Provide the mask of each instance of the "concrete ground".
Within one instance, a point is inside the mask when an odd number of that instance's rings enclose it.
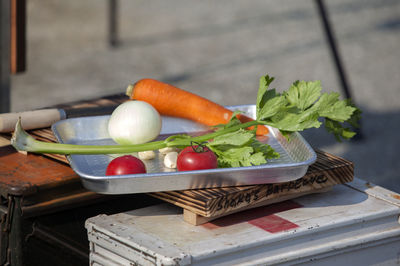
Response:
[[[107,1],[89,0],[29,0],[28,5],[28,67],[25,73],[12,76],[12,111],[28,110],[61,103],[124,92],[126,85],[144,77],[159,79],[199,94],[224,105],[254,104],[260,77],[267,73],[277,78],[273,84],[278,90],[287,89],[294,80],[320,80],[326,91],[342,91],[324,36],[314,1],[308,0],[289,1],[255,0],[242,1],[236,0],[207,1],[161,0],[145,1],[120,0],[118,11],[120,45],[113,49],[107,43]],[[355,101],[363,111],[362,130],[363,140],[338,143],[321,129],[308,131],[303,134],[312,145],[355,162],[355,176],[400,192],[399,132],[400,126],[400,0],[338,0],[327,3]]]

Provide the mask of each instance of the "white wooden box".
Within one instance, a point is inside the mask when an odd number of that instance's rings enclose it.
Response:
[[[90,246],[90,265],[278,265],[291,265],[295,264],[310,265],[400,265],[400,195],[375,185],[367,183],[356,178],[352,183],[336,186],[329,192],[304,196],[297,199],[234,214],[200,226],[193,226],[183,221],[181,208],[168,204],[163,204],[109,216],[101,215],[87,219],[86,224]]]

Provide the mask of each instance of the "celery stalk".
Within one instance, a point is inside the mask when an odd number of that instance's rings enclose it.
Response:
[[[16,125],[14,133],[11,140],[11,143],[16,150],[21,151],[25,151],[37,153],[71,154],[117,154],[128,153],[151,150],[156,150],[167,147],[176,147],[189,146],[193,142],[200,142],[207,141],[218,136],[238,130],[242,128],[246,128],[258,124],[258,121],[252,121],[228,128],[204,135],[195,137],[181,138],[177,137],[159,141],[155,141],[142,144],[130,145],[82,145],[70,144],[50,143],[36,140],[25,131],[23,129],[21,125],[21,121],[19,120]]]

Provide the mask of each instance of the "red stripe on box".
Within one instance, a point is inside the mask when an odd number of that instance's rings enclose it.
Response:
[[[263,230],[267,231],[271,233],[275,233],[299,227],[298,225],[276,215],[280,212],[302,207],[303,206],[293,201],[286,201],[284,202],[278,203],[266,206],[256,208],[244,211],[226,216],[205,224],[203,226],[209,229],[214,229],[228,226],[240,223],[246,222]]]
[[[298,225],[280,217],[276,215],[270,215],[263,217],[249,221],[247,222],[259,228],[269,232],[272,233],[276,233],[291,229],[293,229],[298,227]]]

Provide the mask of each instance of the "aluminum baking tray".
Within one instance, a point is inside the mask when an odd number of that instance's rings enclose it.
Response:
[[[316,154],[310,146],[299,133],[294,133],[288,142],[277,129],[269,128],[270,132],[267,138],[262,139],[280,153],[280,158],[271,160],[266,164],[258,166],[213,169],[207,170],[185,171],[180,172],[174,169],[168,169],[163,166],[163,156],[157,152],[156,159],[144,161],[148,172],[143,174],[112,176],[106,176],[105,171],[108,164],[117,155],[71,155],[67,157],[72,168],[81,178],[83,184],[87,189],[104,194],[124,194],[205,188],[248,185],[285,182],[297,179],[305,175],[309,165],[316,161]],[[74,118],[59,121],[52,125],[52,130],[60,143],[97,145],[101,144],[108,145],[115,145],[107,131],[107,125],[110,116],[96,116],[92,117]],[[186,133],[191,134],[207,130],[207,127],[188,120],[170,117],[162,117],[162,127],[160,138],[165,138],[172,134]],[[251,117],[255,117],[256,109],[254,105],[227,106],[232,110],[239,110]]]

